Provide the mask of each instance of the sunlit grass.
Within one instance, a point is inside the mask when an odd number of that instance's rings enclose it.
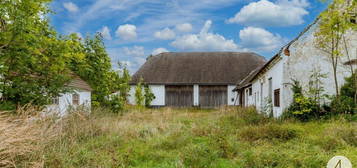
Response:
[[[28,153],[26,157],[16,158],[11,162],[16,165],[25,165],[31,162],[35,162],[44,167],[164,167],[307,167],[325,167],[329,159],[336,155],[343,155],[349,158],[353,164],[357,166],[357,122],[347,120],[342,117],[328,120],[314,121],[303,123],[296,121],[283,121],[273,119],[257,114],[254,109],[230,108],[222,108],[213,110],[160,108],[156,109],[144,109],[131,106],[124,114],[114,114],[104,109],[95,109],[90,116],[77,111],[61,121],[54,123],[56,138],[38,140],[43,141],[44,147],[35,152]]]

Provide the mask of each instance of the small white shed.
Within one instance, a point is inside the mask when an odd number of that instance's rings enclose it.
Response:
[[[69,110],[74,108],[83,108],[89,112],[90,112],[91,108],[91,94],[92,88],[83,80],[80,77],[76,76],[70,81],[70,83],[66,85],[74,90],[72,91],[74,92],[70,92],[62,94],[58,97],[57,97],[52,100],[52,104],[47,106],[47,111],[52,112],[58,113],[61,117],[62,116],[66,115]]]

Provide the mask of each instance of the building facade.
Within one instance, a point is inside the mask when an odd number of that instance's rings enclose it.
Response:
[[[244,80],[240,82],[235,90],[239,92],[240,97],[246,101],[240,101],[240,104],[244,106],[254,106],[260,111],[267,113],[269,113],[275,117],[279,117],[289,107],[293,100],[292,83],[293,85],[293,80],[297,80],[305,91],[309,88],[309,83],[313,80],[311,76],[314,73],[322,74],[326,77],[321,78],[322,85],[324,89],[324,94],[333,95],[336,93],[335,88],[332,65],[328,54],[315,46],[316,38],[314,35],[318,29],[319,21],[317,20],[305,29],[300,35],[285,46],[263,66],[257,69]],[[346,43],[345,49],[343,49],[337,65],[337,79],[340,88],[344,84],[345,78],[351,76],[352,71],[356,69],[357,55],[357,33],[354,31],[350,31],[345,35]],[[329,99],[324,99],[322,103],[328,103]]]
[[[253,53],[221,52],[202,52],[180,53],[163,53],[156,56],[149,57],[147,61],[133,76],[131,83],[131,87],[128,100],[130,104],[136,104],[135,99],[135,88],[137,83],[142,79],[144,83],[149,86],[155,97],[151,104],[153,106],[191,107],[193,106],[206,108],[223,106],[236,104],[237,93],[233,91],[237,83],[249,74],[249,72],[265,63],[265,59],[257,54]]]
[[[67,86],[68,87],[72,89],[72,91],[67,93],[64,93],[57,97],[52,100],[52,104],[48,105],[47,106],[46,111],[50,113],[56,113],[62,116],[66,115],[70,110],[73,110],[77,108],[84,108],[85,110],[90,112],[91,108],[91,94],[92,88],[83,80],[80,77],[76,76],[70,82]]]

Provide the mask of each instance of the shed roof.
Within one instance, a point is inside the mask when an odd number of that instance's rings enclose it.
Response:
[[[133,75],[131,85],[136,83],[142,78],[146,84],[212,84],[220,84],[224,85],[229,84],[237,84],[253,70],[265,63],[265,58],[255,53],[247,52],[185,52],[181,53],[170,52],[158,54],[160,55],[150,57],[142,67]]]
[[[74,78],[70,80],[70,81],[66,86],[78,89],[80,89],[88,91],[92,91],[92,89],[88,83],[83,80],[78,76],[76,75],[72,75],[73,77]]]

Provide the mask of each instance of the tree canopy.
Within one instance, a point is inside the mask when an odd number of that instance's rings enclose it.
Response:
[[[101,35],[97,34],[93,36],[88,35],[84,40],[73,34],[67,36],[59,35],[50,25],[47,16],[50,11],[48,5],[52,0],[2,0],[0,3],[0,95],[2,102],[11,102],[17,105],[23,105],[29,103],[36,105],[41,105],[48,104],[52,98],[64,93],[72,90],[66,87],[66,83],[70,81],[74,74],[79,76],[84,80],[88,82],[93,89],[93,105],[99,105],[104,104],[106,96],[127,86],[122,83],[127,83],[129,79],[127,69],[122,76],[112,69],[111,61],[106,51]]]

